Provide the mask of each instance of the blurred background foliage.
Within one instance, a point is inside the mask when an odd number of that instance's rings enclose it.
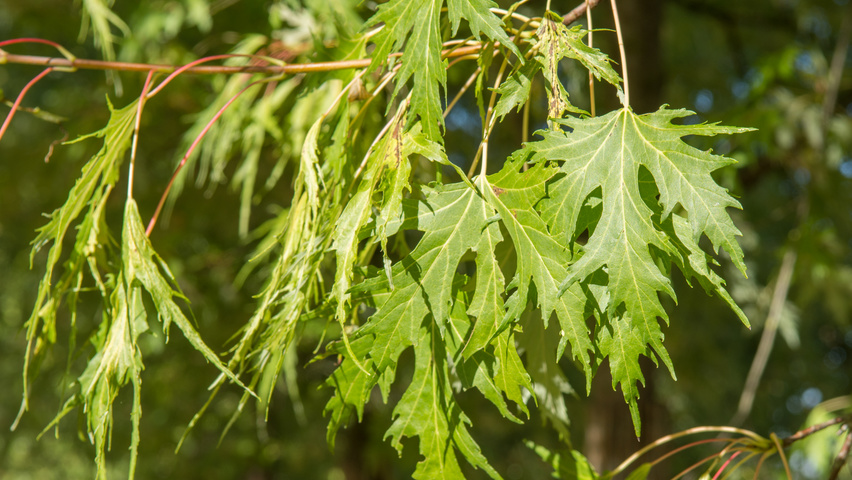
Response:
[[[735,213],[748,263],[749,279],[727,274],[733,295],[751,319],[752,330],[743,329],[724,304],[680,282],[666,338],[679,381],[648,365],[648,384],[642,395],[644,441],[693,426],[738,424],[763,434],[788,435],[850,406],[852,355],[852,65],[849,49],[852,13],[849,0],[647,0],[621,2],[635,111],[654,111],[663,103],[695,110],[694,120],[757,128],[756,132],[696,144],[740,160],[717,176],[742,202],[744,211]],[[138,478],[352,479],[405,477],[416,461],[412,452],[400,461],[382,437],[389,423],[390,406],[371,401],[363,423],[344,429],[333,452],[327,447],[322,410],[330,393],[318,388],[335,365],[321,362],[305,365],[315,345],[305,342],[285,362],[286,378],[276,379],[269,417],[251,403],[223,438],[219,438],[242,396],[235,387],[221,392],[177,455],[173,452],[188,422],[204,403],[216,374],[181,336],[145,335],[142,437]],[[186,177],[182,193],[151,237],[189,297],[198,328],[208,345],[221,352],[251,313],[265,272],[244,270],[267,222],[274,221],[291,196],[289,163],[334,86],[307,77],[256,90],[232,106],[231,123],[218,126]],[[375,2],[339,1],[154,0],[147,2],[115,2],[105,24],[85,14],[81,4],[109,6],[103,1],[0,1],[0,39],[38,37],[60,42],[80,58],[113,58],[123,61],[182,64],[203,56],[238,51],[261,52],[293,63],[343,58],[361,22],[373,13]],[[131,102],[145,81],[140,74],[80,71],[50,75],[34,87],[24,103],[66,118],[60,125],[19,113],[0,145],[0,427],[11,426],[19,407],[25,341],[22,326],[30,314],[44,258],[38,255],[29,269],[29,244],[47,213],[63,202],[84,161],[99,148],[93,141],[59,147],[58,142],[100,129],[107,120],[106,95],[119,107]],[[15,432],[0,434],[0,478],[91,478],[94,474],[91,448],[71,416],[36,440],[62,405],[69,383],[87,361],[86,341],[100,314],[97,305],[83,303],[77,327],[62,325],[56,346],[40,365],[29,409]],[[149,218],[176,164],[202,123],[246,78],[185,75],[146,107],[135,193],[143,218]],[[597,378],[590,399],[579,393],[568,398],[574,443],[599,469],[612,467],[639,448],[620,393],[611,393],[608,378]],[[473,433],[497,469],[509,480],[547,477],[549,469],[521,440],[556,446],[555,437],[535,414],[523,427],[505,421],[491,408],[476,408],[482,398],[461,393],[460,401],[473,418]],[[481,128],[472,92],[468,92],[446,120],[448,157],[464,169],[474,154]],[[789,458],[796,478],[825,478],[838,438],[826,432],[798,445]],[[112,478],[125,475],[127,460],[129,392],[121,392],[110,458]],[[507,155],[521,144],[521,114],[510,114],[493,138],[492,156]],[[740,399],[761,338],[772,348],[749,409]],[[9,101],[40,68],[6,64],[0,70],[0,88]],[[588,108],[588,82],[584,73],[567,64],[561,73],[574,102]],[[452,97],[476,66],[468,62],[449,71],[449,93]],[[708,453],[697,451],[665,464],[659,476],[670,476]],[[532,127],[542,127],[547,113],[541,84],[531,111]],[[613,28],[608,2],[600,2],[593,14],[595,28]],[[597,31],[594,44],[619,60],[613,33]],[[614,93],[597,84],[597,112],[616,107]],[[9,48],[14,53],[55,55],[46,45]],[[518,11],[540,17],[545,2],[529,1]],[[566,359],[562,363],[573,385],[582,385],[582,376]],[[553,3],[563,14],[576,5]],[[118,196],[113,205],[116,220],[122,207]],[[320,330],[304,336],[320,341]]]

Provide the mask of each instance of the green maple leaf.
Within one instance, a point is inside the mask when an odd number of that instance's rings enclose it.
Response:
[[[405,46],[397,76],[393,98],[397,95],[405,83],[413,76],[414,84],[411,97],[411,108],[414,113],[420,116],[426,133],[429,138],[438,140],[441,136],[438,127],[443,124],[441,110],[439,86],[446,89],[446,72],[447,64],[441,57],[440,11],[444,0],[393,0],[380,6],[377,12],[367,23],[372,26],[384,22],[383,29],[372,38],[376,46],[370,69],[376,68],[385,62],[392,51],[402,51]]]
[[[456,372],[465,390],[474,387],[496,406],[504,417],[516,423],[523,422],[510,411],[504,396],[515,402],[525,414],[530,415],[524,403],[520,387],[524,387],[531,392],[533,388],[529,376],[523,366],[515,345],[514,334],[508,329],[503,329],[493,341],[489,337],[489,344],[464,357],[464,353],[469,352],[474,335],[469,334],[472,329],[470,320],[463,308],[467,302],[463,298],[457,300],[451,313],[450,334],[446,337],[448,349],[455,354],[453,360],[456,365]]]
[[[393,412],[394,421],[385,436],[391,438],[392,445],[401,453],[402,449],[401,438],[406,437],[418,437],[420,452],[424,459],[417,464],[413,479],[465,479],[454,451],[459,450],[471,464],[486,471],[493,479],[502,478],[488,463],[467,429],[471,422],[453,399],[444,345],[436,329],[433,325],[419,329],[415,350],[415,369],[412,380]]]
[[[452,27],[452,36],[456,36],[462,17],[468,21],[470,29],[476,38],[480,41],[480,33],[508,48],[518,58],[523,59],[517,47],[509,38],[495,15],[489,10],[498,6],[495,2],[488,0],[448,0],[448,11]]]
[[[585,321],[586,299],[579,286],[571,288],[563,295],[559,295],[559,285],[566,274],[565,266],[572,260],[570,251],[554,239],[545,223],[534,208],[546,194],[547,185],[558,172],[557,167],[541,164],[521,173],[519,162],[511,161],[499,172],[489,177],[490,188],[484,191],[490,202],[498,212],[511,237],[519,261],[516,274],[508,288],[516,288],[507,302],[506,322],[519,319],[527,305],[530,291],[534,287],[537,294],[537,305],[540,309],[546,325],[551,315],[555,313],[560,325],[562,335],[557,355],[561,356],[567,343],[571,344],[573,356],[583,366],[588,386],[591,380],[592,368],[589,352],[594,350]]]
[[[380,373],[394,364],[402,351],[416,342],[422,324],[429,314],[435,320],[443,336],[447,328],[452,300],[452,287],[459,262],[468,250],[474,249],[481,255],[494,257],[490,249],[499,236],[499,226],[489,220],[495,213],[474,188],[462,183],[433,188],[424,188],[425,199],[417,204],[417,215],[407,223],[415,223],[417,229],[424,231],[424,235],[410,255],[392,266],[392,290],[384,276],[362,283],[352,291],[366,291],[378,289],[391,290],[376,312],[358,332],[358,336],[369,335],[376,338],[369,354]],[[498,312],[500,302],[496,297],[502,288],[496,287],[474,297],[472,312],[483,314]],[[494,260],[484,260],[479,263],[490,263]],[[490,298],[479,301],[480,296]],[[498,279],[495,272],[491,279]]]
[[[686,110],[670,110],[664,107],[655,113],[639,116],[626,108],[600,117],[580,119],[568,118],[559,121],[573,131],[542,131],[544,140],[528,144],[520,156],[530,155],[533,162],[550,161],[560,163],[559,172],[548,185],[548,195],[540,203],[542,215],[553,235],[566,245],[574,245],[581,254],[569,268],[560,288],[561,293],[578,284],[587,286],[600,309],[598,343],[602,355],[610,357],[614,386],[620,382],[625,397],[635,415],[636,381],[643,381],[638,365],[638,355],[647,353],[648,344],[674,375],[672,363],[662,343],[663,338],[658,319],[669,320],[659,298],[660,291],[676,298],[666,271],[659,263],[674,263],[733,305],[723,286],[724,282],[706,264],[712,260],[697,246],[700,235],[707,235],[715,250],[723,247],[741,271],[745,273],[741,250],[735,238],[739,233],[726,211],[727,207],[739,208],[740,204],[712,179],[711,172],[735,161],[693,148],[680,139],[687,135],[711,135],[743,132],[747,129],[707,125],[674,125],[670,121],[693,114]],[[574,243],[587,231],[590,237],[582,249]],[[746,322],[738,308],[734,310]],[[638,434],[638,417],[634,415]]]
[[[389,54],[395,51],[403,51],[397,76],[393,97],[397,95],[403,86],[413,77],[413,86],[411,96],[411,111],[420,116],[424,132],[430,140],[443,142],[438,126],[443,126],[440,88],[446,89],[446,76],[447,62],[441,58],[442,40],[439,21],[444,0],[393,0],[379,6],[376,14],[366,23],[371,27],[383,22],[385,26],[371,39],[376,44],[370,69],[374,69],[386,62]],[[501,27],[497,17],[488,10],[495,4],[489,0],[449,0],[448,11],[454,34],[458,31],[461,18],[465,18],[477,39],[480,33],[508,48],[517,56],[520,52]]]
[[[424,231],[424,235],[410,254],[392,266],[390,280],[380,271],[349,291],[355,296],[368,298],[378,310],[354,335],[350,352],[337,343],[328,351],[346,357],[327,383],[336,390],[327,407],[330,438],[353,413],[360,415],[373,387],[379,385],[386,399],[395,375],[396,365],[401,352],[413,345],[416,359],[414,378],[394,412],[396,419],[388,434],[397,448],[401,449],[400,438],[420,437],[420,450],[425,460],[418,465],[415,478],[462,478],[454,450],[459,451],[472,464],[497,477],[466,430],[468,421],[454,401],[446,364],[448,355],[452,357],[465,388],[475,387],[494,403],[505,417],[520,422],[509,410],[503,394],[526,412],[520,387],[532,388],[517,352],[511,332],[504,328],[505,314],[502,296],[505,289],[502,273],[494,255],[494,247],[503,240],[494,210],[479,192],[488,182],[478,177],[476,184],[460,183],[446,186],[424,187],[422,200],[404,200],[402,222],[388,224],[387,233],[413,229]],[[476,254],[477,278],[471,281],[456,272],[468,251]],[[362,360],[360,369],[351,354]]]

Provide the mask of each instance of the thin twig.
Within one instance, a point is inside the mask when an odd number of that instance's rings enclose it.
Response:
[[[852,422],[852,416],[842,416],[830,420],[807,428],[799,431],[794,434],[782,439],[782,445],[786,447],[813,434],[832,426],[835,425],[846,422]]]
[[[146,78],[143,88],[138,101],[132,141],[131,151],[129,163],[128,176],[128,183],[127,196],[129,200],[133,195],[133,185],[135,164],[142,113],[149,89],[155,73],[151,71]]]
[[[778,327],[787,297],[797,257],[797,252],[790,247],[784,255],[778,275],[772,297],[769,310],[759,345],[748,374],[745,386],[741,395],[736,413],[731,421],[731,425],[740,425],[746,420],[752,409],[755,396],[774,344]]]
[[[14,38],[16,39],[11,39],[0,42],[0,49],[6,46],[9,45],[25,43],[34,43],[50,45],[55,48],[68,60],[73,60],[77,58],[61,45],[53,41],[39,38]],[[0,50],[0,64],[5,63],[6,59],[6,54],[4,51]]]
[[[757,480],[758,479],[758,475],[763,464],[766,459],[771,455],[771,451],[767,451],[765,452],[764,452],[755,468],[755,473],[753,479],[753,480]]]
[[[662,455],[651,462],[650,462],[652,467],[660,463],[670,457],[675,455],[680,452],[694,447],[700,445],[711,443],[716,443],[721,442],[730,443],[733,441],[729,438],[709,438],[711,439],[698,440],[676,448]]]
[[[759,435],[751,431],[739,428],[726,426],[704,426],[700,427],[696,427],[662,437],[639,450],[625,460],[611,472],[613,477],[622,472],[631,464],[643,455],[653,449],[678,438],[690,435],[704,433],[725,433],[738,434],[747,437],[756,442],[763,442],[766,440]]]
[[[486,112],[483,128],[483,138],[476,153],[475,157],[467,174],[467,178],[471,178],[481,157],[482,161],[481,175],[486,176],[487,160],[487,154],[488,140],[496,121],[496,116],[493,115],[493,109],[496,101],[497,91],[508,64],[508,57],[505,57],[498,72]]]
[[[225,54],[221,55],[209,56],[193,61],[178,68],[172,72],[155,88],[146,96],[149,98],[154,96],[174,79],[181,74],[190,72],[194,67],[198,67],[203,63],[217,60],[221,60],[233,58],[244,58],[270,60],[271,57],[247,54]],[[277,66],[282,66],[279,60]]]
[[[829,120],[834,110],[841,79],[852,32],[852,9],[847,8],[844,15],[840,29],[836,46],[833,54],[828,77],[828,85],[824,99],[823,110],[823,130],[826,131]]]
[[[845,440],[833,463],[831,472],[827,480],[837,480],[841,470],[847,461],[850,450],[852,450],[852,433],[848,432],[847,431]]]
[[[476,79],[477,76],[481,70],[481,67],[477,68],[460,89],[448,105],[443,114],[443,118],[446,119],[449,114],[454,107],[463,95],[466,92]]]
[[[185,154],[176,168],[165,189],[152,216],[146,229],[146,236],[150,236],[152,230],[155,225],[170,190],[183,166],[187,163],[188,159],[197,146],[212,126],[231,104],[246,91],[253,86],[264,83],[270,79],[263,79],[251,83],[245,87],[227,101],[211,119],[200,133],[195,139]]]
[[[724,462],[714,476],[712,480],[718,480],[720,476],[725,469],[730,463],[732,461],[743,451],[736,451]]]
[[[566,25],[572,23],[578,19],[586,13],[588,9],[594,8],[599,2],[599,0],[589,0],[582,3],[576,7],[571,11],[563,17],[562,23]]]
[[[630,101],[627,62],[622,32],[616,2],[616,0],[611,0],[611,4],[613,12],[613,15],[620,53],[624,90],[624,97],[623,102],[625,107],[629,107]]]
[[[36,83],[49,73],[54,70],[54,67],[48,67],[27,83],[18,95],[9,113],[0,128],[0,138],[1,140],[10,123],[28,90]]]
[[[399,66],[388,72],[379,80],[377,85],[373,89],[366,100],[350,123],[349,143],[354,143],[354,142],[361,130],[355,127],[363,116],[365,115],[368,106],[377,98],[378,92],[387,86],[398,70]]]
[[[588,36],[588,47],[593,49],[593,27],[591,11],[591,5],[590,7],[591,0],[586,0],[586,12]],[[589,72],[589,85],[590,109],[591,117],[595,117],[596,115],[595,89],[594,88],[594,76],[591,70]]]
[[[672,476],[672,480],[677,480],[688,474],[688,473],[704,464],[713,459],[720,456],[721,452],[719,452],[705,457],[686,468],[673,477]]]

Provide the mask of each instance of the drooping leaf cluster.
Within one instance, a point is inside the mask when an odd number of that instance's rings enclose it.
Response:
[[[137,339],[150,328],[153,306],[165,332],[173,321],[197,350],[222,373],[213,384],[214,393],[231,381],[245,389],[236,416],[255,395],[262,410],[268,408],[275,382],[310,322],[324,324],[326,337],[315,360],[339,362],[328,378],[328,441],[354,418],[360,420],[375,389],[387,403],[399,391],[386,438],[401,453],[404,438],[417,438],[420,457],[414,478],[463,478],[459,459],[500,479],[475,440],[475,427],[456,399],[460,392],[473,389],[490,401],[505,418],[521,424],[534,406],[567,442],[569,421],[563,395],[573,390],[561,368],[571,362],[584,374],[587,393],[598,367],[608,361],[614,387],[620,386],[639,434],[639,356],[660,360],[674,374],[660,322],[669,322],[660,294],[676,300],[670,276],[674,268],[722,299],[748,324],[714,268],[722,248],[743,274],[745,269],[735,226],[725,209],[740,206],[710,175],[733,161],[689,146],[682,137],[737,133],[744,129],[681,122],[692,112],[664,107],[648,115],[637,115],[627,106],[596,118],[572,105],[560,76],[559,62],[571,60],[621,91],[621,80],[605,54],[582,43],[587,31],[565,26],[553,12],[537,20],[497,10],[488,0],[435,0],[390,0],[357,33],[339,24],[328,27],[339,37],[335,48],[318,47],[330,61],[365,58],[372,43],[369,68],[272,78],[240,75],[230,78],[185,137],[186,148],[206,134],[181,175],[215,183],[227,180],[241,192],[240,233],[249,238],[251,211],[265,192],[287,191],[290,202],[254,233],[258,245],[244,272],[265,279],[254,313],[244,321],[224,360],[205,345],[175,298],[182,298],[177,283],[147,237],[134,199],[128,194],[119,242],[112,237],[105,218],[106,201],[122,174],[140,107],[136,102],[112,112],[100,152],[87,163],[66,202],[39,232],[35,250],[51,243],[46,272],[28,328],[29,358],[37,358],[54,339],[58,307],[64,300],[74,316],[77,293],[93,286],[103,300],[103,318],[92,337],[93,353],[60,417],[79,405],[84,409],[102,477],[116,393],[130,382],[134,392],[131,476],[138,441],[142,356]],[[448,159],[442,133],[448,70],[463,19],[471,33],[480,65],[474,75],[485,137],[475,159],[483,164],[480,176],[467,175]],[[534,82],[544,84],[549,128],[511,154],[490,158],[486,142],[494,124],[534,99]],[[254,36],[234,49],[239,54],[263,53],[266,39]],[[76,226],[76,241],[57,282],[64,238]],[[264,156],[275,158],[262,188],[257,188]],[[487,109],[485,82],[496,78]],[[413,365],[400,366],[405,351],[413,351]],[[502,165],[498,172],[487,176],[486,163]],[[381,96],[390,81],[393,94]]]

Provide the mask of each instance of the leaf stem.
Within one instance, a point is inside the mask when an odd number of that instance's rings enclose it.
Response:
[[[138,101],[132,141],[128,172],[128,176],[127,199],[133,198],[133,183],[139,133],[142,113],[146,99],[146,95],[149,91],[154,74],[154,71],[149,71]]]
[[[724,462],[716,473],[713,477],[712,480],[718,480],[720,476],[725,469],[730,463],[732,461],[743,451],[736,451]]]
[[[473,83],[481,70],[481,68],[477,68],[455,95],[451,102],[448,105],[443,114],[443,116],[446,120],[446,118],[450,112],[460,99]]]
[[[483,137],[467,175],[468,178],[471,178],[481,157],[482,160],[482,167],[479,174],[486,176],[487,164],[487,156],[488,140],[492,130],[496,122],[496,116],[493,115],[493,110],[497,95],[496,89],[498,88],[502,80],[502,77],[508,65],[508,57],[504,57],[503,61],[496,77],[494,85],[494,89],[490,98],[488,108],[486,112],[485,121],[483,127]]]
[[[154,89],[148,94],[148,98],[152,97],[155,95],[175,78],[180,74],[191,71],[195,67],[200,66],[201,64],[216,60],[235,58],[243,58],[260,59],[272,62],[278,64],[278,66],[283,66],[283,64],[280,60],[270,57],[247,54],[224,54],[222,55],[218,55],[206,57],[186,64],[178,68],[172,72]]]
[[[0,42],[0,49],[8,45],[24,43],[36,43],[50,45],[57,49],[64,57],[70,61],[74,61],[76,58],[72,53],[59,44],[49,40],[38,38],[17,38]],[[6,63],[8,54],[4,51],[0,50],[0,64]]]
[[[379,91],[383,89],[393,78],[398,70],[398,66],[392,71],[386,73],[379,81],[369,94],[369,96],[359,110],[350,124],[350,143],[354,143],[355,140],[360,132],[360,128],[355,128],[358,123],[365,114],[369,105],[374,101],[377,96]]]
[[[221,116],[234,101],[250,88],[256,85],[268,82],[275,79],[273,78],[255,81],[249,84],[228,100],[225,104],[210,120],[195,139],[177,166],[163,193],[152,217],[146,229],[146,236],[150,236],[152,230],[155,225],[163,207],[166,199],[175,181],[177,176],[187,162],[189,157],[212,126]]]
[[[849,454],[852,449],[852,433],[847,431],[845,440],[833,463],[831,471],[827,480],[836,480],[838,477],[842,468],[847,461]]]
[[[788,480],[792,480],[793,479],[789,465],[785,454],[784,453],[784,449],[780,440],[774,432],[770,434],[770,438],[775,446],[780,457],[785,470],[786,475]]]
[[[593,27],[590,2],[592,0],[585,0],[586,6],[586,13],[588,36],[588,47],[593,49]],[[589,85],[590,109],[591,117],[596,117],[596,112],[595,92],[594,83],[594,76],[591,70],[589,72]]]
[[[621,26],[617,7],[616,0],[611,0],[612,9],[621,60],[622,73],[624,88],[624,94],[623,103],[624,107],[629,107],[630,102],[629,87],[627,63]]]
[[[10,123],[28,90],[45,76],[55,69],[54,67],[48,67],[37,75],[25,85],[18,95],[9,113],[0,128],[0,139],[2,139]]]
[[[662,437],[641,449],[636,452],[625,460],[617,467],[612,472],[613,477],[622,472],[631,464],[644,454],[657,447],[674,440],[685,436],[703,433],[729,433],[738,434],[751,439],[757,443],[765,443],[766,439],[751,431],[739,428],[726,426],[704,426],[700,427],[695,427]]]

